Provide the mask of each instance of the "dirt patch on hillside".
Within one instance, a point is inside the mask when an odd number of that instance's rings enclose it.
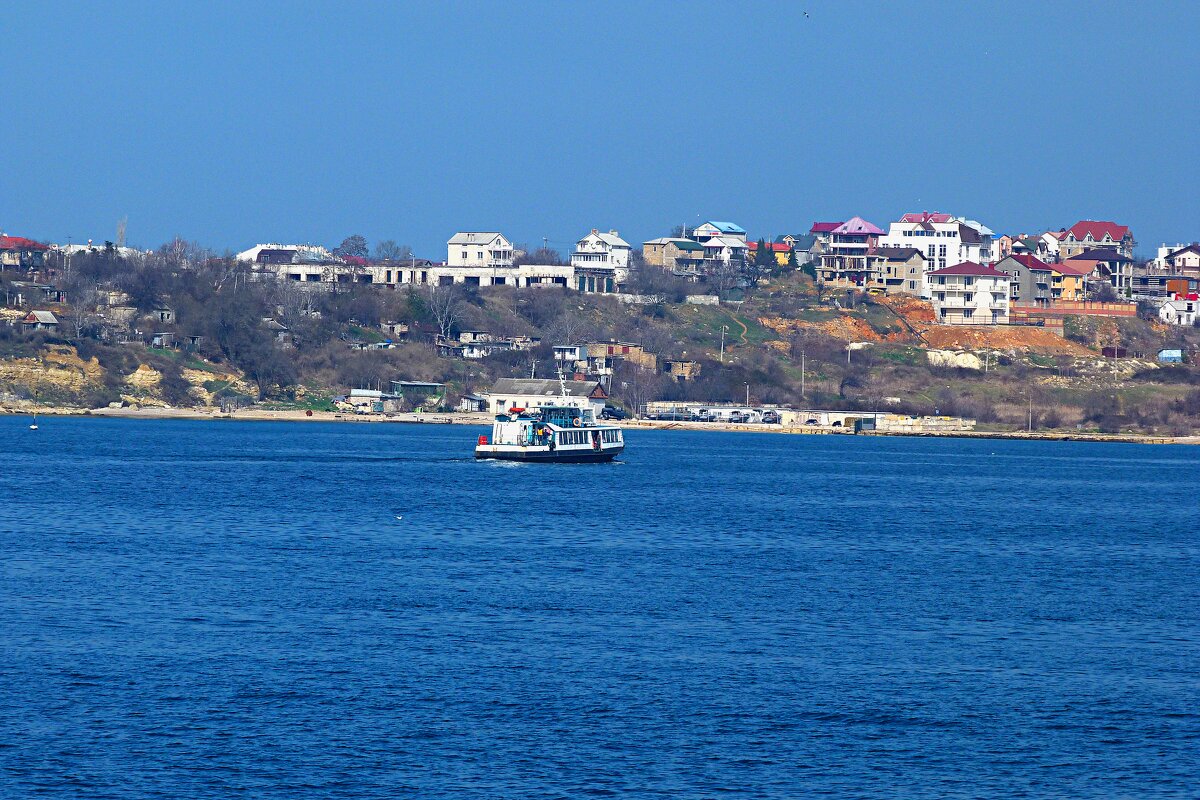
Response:
[[[775,317],[758,318],[758,323],[784,337],[800,331],[816,331],[834,338],[847,341],[858,341],[881,342],[885,341],[908,342],[912,338],[905,332],[901,332],[883,335],[876,331],[871,325],[861,318],[846,315],[842,315],[832,319],[820,321],[812,321]]]
[[[929,302],[903,295],[894,295],[875,298],[877,303],[887,307],[910,324],[915,326],[936,323],[936,316],[932,306]]]
[[[1013,326],[954,326],[924,325],[917,326],[930,348],[942,350],[1008,350],[1049,355],[1086,356],[1096,355],[1080,344],[1067,340],[1050,330],[1044,328]]]

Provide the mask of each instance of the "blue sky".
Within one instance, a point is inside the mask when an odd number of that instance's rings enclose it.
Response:
[[[267,241],[336,243],[350,233],[411,244],[420,256],[445,257],[445,240],[456,230],[502,230],[516,241],[539,245],[543,236],[563,250],[592,227],[619,229],[632,243],[664,234],[674,225],[713,218],[737,221],[755,237],[806,229],[813,220],[863,216],[881,225],[909,210],[942,210],[977,218],[1002,233],[1058,228],[1082,218],[1113,219],[1132,226],[1144,253],[1168,241],[1200,239],[1200,47],[1200,5],[1178,3],[840,3],[806,0],[795,3],[242,3],[40,3],[5,9],[0,84],[8,111],[0,136],[4,167],[0,230],[52,241],[112,238],[117,219],[128,214],[130,244],[153,247],[177,234],[222,251]]]

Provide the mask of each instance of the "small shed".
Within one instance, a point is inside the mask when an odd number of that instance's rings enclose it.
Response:
[[[477,394],[471,393],[465,395],[460,399],[457,410],[464,413],[469,413],[486,412],[488,409],[488,402],[487,398]]]
[[[1183,363],[1183,354],[1181,349],[1161,349],[1156,356],[1159,363]]]
[[[47,330],[54,331],[58,329],[59,322],[53,313],[47,310],[35,310],[28,313],[20,322],[21,326],[27,331],[34,330]]]

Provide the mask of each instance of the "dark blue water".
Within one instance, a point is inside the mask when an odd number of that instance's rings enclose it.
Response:
[[[568,798],[587,797],[1196,797],[1200,791],[1200,507],[1196,495],[1200,450],[1179,447],[631,431],[624,464],[571,466],[476,463],[468,458],[478,430],[448,426],[346,425],[46,419],[35,434],[20,417],[0,417],[0,793],[5,797],[118,798],[341,797]]]

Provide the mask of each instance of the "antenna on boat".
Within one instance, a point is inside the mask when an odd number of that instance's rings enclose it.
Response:
[[[565,406],[568,398],[564,375],[561,362],[558,365],[557,373],[560,385],[561,397]]]

